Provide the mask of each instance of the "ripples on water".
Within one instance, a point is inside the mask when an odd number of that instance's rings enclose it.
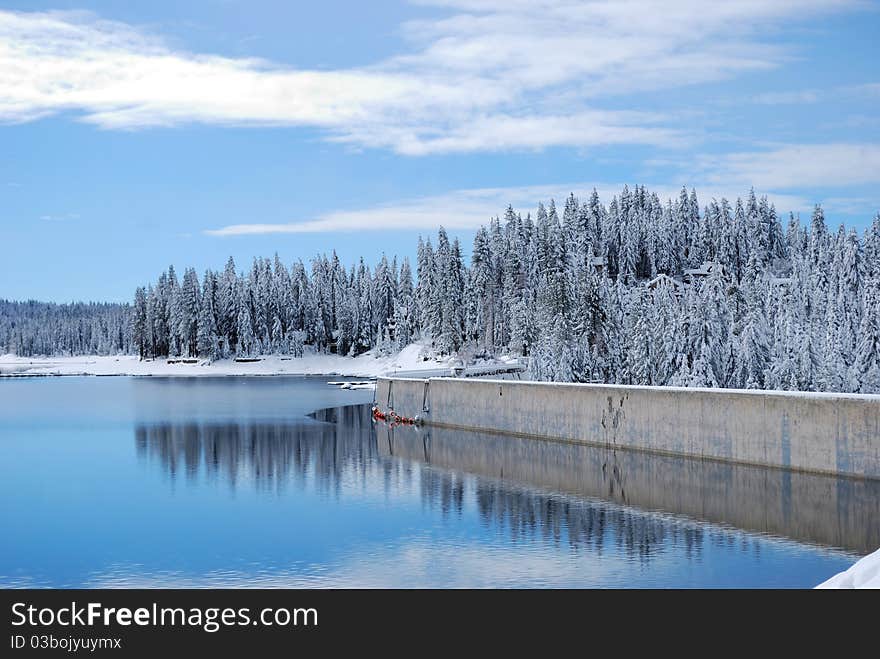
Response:
[[[3,470],[4,526],[16,531],[0,553],[0,578],[6,586],[195,587],[575,586],[648,587],[737,586],[813,586],[880,544],[876,523],[880,483],[840,479],[457,431],[372,425],[368,405],[333,407],[307,417],[302,413],[326,403],[367,401],[370,394],[332,390],[321,379],[283,378],[243,387],[242,381],[154,382],[114,379],[127,396],[102,383],[98,388],[116,403],[110,421],[99,402],[75,414],[76,423],[27,423],[27,412],[11,413],[13,430],[0,432]],[[28,394],[53,395],[53,387],[36,385]],[[29,518],[25,508],[29,495],[40,500]],[[28,487],[22,470],[40,478]],[[50,541],[67,549],[54,551],[44,545]]]

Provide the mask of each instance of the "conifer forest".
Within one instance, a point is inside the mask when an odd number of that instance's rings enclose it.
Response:
[[[278,258],[257,257],[243,269],[231,259],[220,270],[169,269],[135,292],[131,304],[91,303],[66,304],[0,301],[0,353],[23,355],[135,354],[142,358],[177,356],[211,359],[272,354],[302,355],[305,350],[353,356],[371,350],[386,356],[419,339],[439,354],[458,354],[465,362],[503,354],[520,356],[532,379],[551,381],[875,393],[880,391],[880,212],[864,232],[829,225],[819,205],[809,218],[779,217],[773,205],[752,191],[732,204],[723,198],[700,205],[696,191],[683,189],[677,199],[664,201],[644,187],[625,188],[605,205],[595,191],[583,200],[570,195],[559,208],[553,200],[524,215],[511,208],[477,230],[469,253],[441,228],[435,237],[419,239],[416,262],[383,254],[377,263],[342,263],[334,253],[287,265]]]

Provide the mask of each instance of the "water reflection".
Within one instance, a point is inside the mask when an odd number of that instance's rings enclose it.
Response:
[[[222,480],[234,489],[244,482],[251,483],[259,489],[280,490],[292,483],[301,485],[312,477],[319,492],[338,489],[343,474],[350,471],[365,473],[366,466],[379,460],[375,442],[368,441],[372,430],[368,409],[364,406],[348,406],[324,410],[312,416],[285,423],[258,421],[236,423],[198,422],[140,424],[134,429],[138,457],[144,461],[158,463],[173,482],[182,476],[191,483],[203,478],[211,481]]]
[[[0,499],[9,505],[0,506],[0,586],[243,587],[622,587],[809,587],[850,566],[854,556],[824,548],[838,545],[860,552],[877,546],[877,484],[819,478],[487,435],[372,426],[367,407],[337,407],[370,401],[371,393],[327,386],[326,378],[242,378],[238,379],[39,378],[3,381],[0,409]],[[750,531],[763,531],[820,545],[782,540]],[[304,415],[323,406],[333,408],[309,418]]]
[[[733,527],[861,553],[873,551],[880,543],[880,481],[849,479],[602,448],[440,428],[391,427],[379,424],[376,429],[380,455],[420,461],[441,468],[497,479],[477,485],[477,500],[483,520],[491,519],[509,528],[512,534],[561,538],[564,528],[572,546],[593,546],[605,537],[603,527],[613,526],[627,548],[645,555],[668,540],[664,534],[678,532],[667,519],[633,513],[631,507],[666,512]],[[571,496],[622,504],[612,513],[598,506],[573,505]],[[685,546],[699,548],[703,534],[700,528],[683,531]],[[560,494],[556,497],[529,491],[512,491],[509,483],[518,483]]]
[[[645,561],[668,546],[681,547],[687,559],[699,558],[706,542],[718,547],[744,542],[741,550],[761,551],[759,544],[734,530],[743,529],[861,553],[872,551],[880,542],[880,530],[875,522],[880,506],[880,482],[860,481],[646,454],[445,429],[373,426],[367,405],[331,408],[294,422],[140,424],[136,428],[136,447],[141,460],[158,464],[171,480],[220,480],[235,488],[247,482],[259,490],[279,491],[291,486],[339,495],[344,482],[361,491],[375,489],[385,493],[415,491],[424,509],[438,511],[442,518],[460,517],[470,504],[484,528],[517,543],[540,541],[598,553],[608,548]],[[643,510],[671,513],[687,518],[647,514]]]
[[[634,509],[608,505],[595,501],[582,501],[568,497],[505,489],[502,484],[477,486],[477,500],[481,516],[486,527],[497,525],[517,541],[540,539],[558,545],[565,543],[573,550],[586,550],[599,553],[606,549],[606,543],[612,542],[615,549],[630,557],[646,560],[667,546],[683,546],[688,560],[701,553],[704,536],[703,529],[687,520],[667,518],[656,515],[648,515]],[[725,535],[722,529],[718,534]]]

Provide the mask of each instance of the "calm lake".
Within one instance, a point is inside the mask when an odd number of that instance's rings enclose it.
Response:
[[[326,384],[329,378],[187,378],[64,377],[0,379],[0,587],[813,587],[880,545],[880,532],[873,523],[880,508],[880,482],[831,478],[481,434],[372,425],[369,413],[372,391],[344,391]]]

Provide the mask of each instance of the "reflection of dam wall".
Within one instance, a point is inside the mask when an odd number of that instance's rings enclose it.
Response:
[[[429,380],[383,379],[377,382],[376,402],[385,411],[390,400],[395,412],[408,417],[423,416],[428,424],[592,444],[614,448],[625,448],[817,472],[880,478],[880,396],[621,386],[433,378]]]
[[[376,424],[379,455],[390,455],[484,476],[503,478],[547,490],[614,501],[646,509],[666,511],[720,524],[866,553],[880,545],[880,481],[847,479],[775,469],[609,449],[600,447],[502,436],[437,427],[417,429]]]

